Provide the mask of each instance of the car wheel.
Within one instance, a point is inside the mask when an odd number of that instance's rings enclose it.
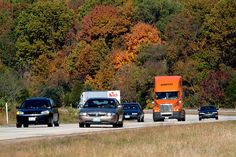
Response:
[[[141,122],[144,122],[144,116],[141,120]]]
[[[81,128],[85,126],[84,125],[83,123],[79,123],[79,127]]]
[[[84,126],[89,127],[90,127],[90,124],[87,124]]]
[[[137,122],[141,122],[140,118],[137,118]]]
[[[113,126],[115,129],[117,127],[117,123],[114,123]]]
[[[22,126],[22,124],[16,124],[17,129],[18,128],[21,128]]]
[[[23,124],[23,125],[26,129],[28,126],[28,124]]]
[[[123,127],[123,120],[122,122],[120,122],[116,125],[119,127]]]
[[[48,127],[53,127],[53,119],[54,118],[50,117],[48,125]]]
[[[217,120],[218,120],[218,117],[214,118]]]
[[[199,121],[203,120],[201,119],[203,118],[199,118]]]
[[[54,126],[57,127],[59,127],[59,120],[56,122],[54,122]]]

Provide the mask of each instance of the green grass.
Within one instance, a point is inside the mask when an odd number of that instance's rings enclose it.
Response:
[[[48,138],[39,140],[19,142],[0,143],[0,156],[7,157],[15,156],[20,157],[65,157],[154,157],[158,156],[163,157],[171,156],[182,157],[236,157],[236,124],[235,120],[230,122],[224,122],[174,126],[163,126],[139,129],[109,133],[104,133],[74,136],[55,138]]]

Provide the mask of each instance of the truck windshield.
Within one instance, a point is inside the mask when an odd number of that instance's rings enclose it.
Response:
[[[178,92],[156,92],[156,99],[177,99],[178,97]]]

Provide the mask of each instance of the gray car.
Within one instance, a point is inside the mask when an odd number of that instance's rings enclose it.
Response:
[[[113,98],[91,98],[86,101],[86,102],[79,110],[79,127],[85,127],[83,126],[90,127],[91,124],[106,124],[113,125],[113,127],[123,127],[123,108],[120,104],[117,99]]]

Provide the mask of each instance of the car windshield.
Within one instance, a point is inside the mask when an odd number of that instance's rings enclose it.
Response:
[[[215,110],[217,109],[213,106],[202,106],[200,110]]]
[[[139,105],[135,104],[124,104],[123,107],[124,110],[138,110],[139,109]]]
[[[50,107],[50,101],[48,100],[26,100],[20,107],[20,108],[24,108],[28,109],[33,108],[46,108]]]
[[[110,99],[90,99],[92,100],[88,100],[84,105],[83,108],[116,108],[116,102],[114,100]]]
[[[178,97],[178,92],[156,92],[156,99],[177,99]]]

